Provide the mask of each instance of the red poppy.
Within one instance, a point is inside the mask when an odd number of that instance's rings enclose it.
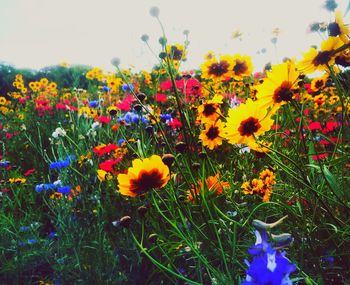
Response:
[[[106,145],[98,146],[94,148],[93,147],[93,152],[95,153],[100,157],[105,154],[109,153],[117,149],[119,147],[115,144],[110,144]]]
[[[114,172],[115,168],[115,166],[123,159],[119,158],[117,159],[109,159],[99,164],[99,168],[105,171],[112,172]]]
[[[159,102],[165,102],[167,101],[167,97],[166,94],[162,94],[158,93],[156,95],[156,101]]]
[[[173,129],[176,129],[181,127],[182,125],[182,123],[176,118],[174,118],[168,121],[168,125]]]
[[[101,123],[106,124],[110,123],[111,119],[109,117],[105,116],[98,116],[100,117],[96,117],[95,120],[95,121],[99,121]]]
[[[136,100],[132,97],[134,96],[127,94],[129,95],[126,95],[124,99],[123,99],[121,103],[115,105],[118,107],[118,108],[124,111],[130,111],[131,109],[131,105],[134,100]]]
[[[312,131],[317,130],[321,130],[322,128],[321,123],[319,122],[312,122],[308,125],[308,129]]]

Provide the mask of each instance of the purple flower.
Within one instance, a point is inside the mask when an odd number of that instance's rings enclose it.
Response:
[[[246,279],[240,284],[245,285],[292,285],[292,281],[290,280],[289,275],[296,270],[296,266],[289,261],[285,256],[285,252],[281,252],[278,250],[274,249],[268,241],[268,237],[265,231],[260,232],[256,231],[257,240],[254,246],[249,249],[249,253],[253,255],[253,259],[251,263],[245,261],[248,266]]]

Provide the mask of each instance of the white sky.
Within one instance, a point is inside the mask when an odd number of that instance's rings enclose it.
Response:
[[[220,0],[213,1],[185,0],[0,0],[0,61],[8,62],[20,67],[39,68],[64,61],[95,66],[111,70],[110,59],[119,56],[123,68],[133,65],[138,69],[150,69],[157,61],[140,38],[142,34],[148,34],[150,38],[149,43],[157,55],[161,49],[158,40],[161,35],[161,30],[157,21],[149,15],[149,8],[157,5],[160,9],[160,18],[165,28],[169,43],[184,42],[183,30],[188,29],[190,43],[187,62],[183,65],[183,69],[197,68],[203,61],[204,54],[211,50],[219,54],[231,54],[240,53],[252,56],[256,72],[268,61],[279,62],[286,56],[301,58],[301,52],[306,52],[311,44],[319,45],[321,38],[316,34],[307,33],[309,24],[316,21],[332,21],[334,16],[322,8],[324,0]],[[276,49],[271,42],[273,27],[281,30]],[[238,28],[243,34],[241,41],[231,39],[231,33]],[[345,13],[349,0],[337,0],[339,6]],[[265,54],[256,54],[263,48],[268,49]]]

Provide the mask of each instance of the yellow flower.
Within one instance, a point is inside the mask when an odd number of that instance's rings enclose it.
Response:
[[[97,172],[97,178],[98,178],[100,182],[108,180],[111,180],[113,177],[110,173],[100,169],[98,169]]]
[[[40,81],[40,83],[44,86],[48,85],[48,81],[49,82],[47,78],[41,78]]]
[[[248,143],[248,147],[253,150],[257,152],[262,153],[270,152],[271,150],[270,148],[272,144],[271,142],[255,141],[253,141]]]
[[[0,97],[0,105],[6,105],[7,101],[5,97]]]
[[[26,178],[10,178],[9,177],[8,182],[12,184],[14,183],[19,184],[24,184],[26,182]]]
[[[262,179],[262,180],[266,186],[270,186],[276,184],[276,178],[274,174],[275,173],[268,169],[264,169],[266,170],[261,171],[259,175],[259,178]]]
[[[264,184],[262,180],[260,179],[255,179],[255,178],[250,182],[244,182],[241,187],[242,190],[243,188],[243,193],[246,194],[252,194],[256,192],[257,193],[262,192],[260,191],[264,188]]]
[[[98,115],[98,111],[96,109],[87,107],[88,106],[84,106],[80,108],[79,107],[79,112],[78,112],[80,116],[83,115],[85,116],[83,117],[94,118]]]
[[[328,26],[329,36],[334,37],[339,37],[345,45],[346,44],[349,42],[348,36],[350,32],[350,30],[348,26],[344,24],[340,9],[339,11],[338,9],[336,12],[335,10],[335,21],[329,24]]]
[[[51,91],[55,91],[57,87],[57,84],[54,82],[52,82],[48,85],[48,89]]]
[[[335,95],[333,95],[329,97],[328,102],[332,105],[337,104],[335,103],[339,102],[339,96]]]
[[[323,77],[317,77],[312,79],[310,88],[315,92],[320,90],[326,86],[326,84],[327,80],[329,76],[327,73],[322,76]]]
[[[253,69],[251,58],[248,56],[242,56],[238,54],[232,57],[231,70],[230,75],[231,75],[233,79],[240,81],[241,80],[245,77],[250,76]]]
[[[221,56],[219,61],[215,58],[213,57],[205,62],[201,65],[202,74],[202,78],[205,79],[217,81],[221,81],[226,79],[226,78],[230,76],[230,72],[232,69],[232,59],[230,56],[224,55],[226,56]]]
[[[222,104],[223,97],[220,95],[215,95],[212,99],[199,106],[197,110],[198,114],[197,119],[203,123],[211,123],[216,121],[221,115],[220,104]]]
[[[288,102],[292,101],[294,94],[298,91],[299,73],[296,69],[294,61],[288,61],[281,64],[276,65],[272,66],[272,72],[267,72],[267,76],[264,80],[262,84],[256,87],[257,91],[256,97],[263,107],[273,107],[275,111],[281,106]]]
[[[122,83],[122,79],[120,78],[118,78],[113,75],[107,78],[107,85],[110,89],[111,87],[112,92],[116,93],[119,89],[119,87],[120,87]]]
[[[215,56],[214,52],[213,51],[209,51],[206,55],[205,53],[204,59],[206,60],[210,60],[214,58]]]
[[[350,65],[350,50],[348,49],[345,50],[341,52],[342,53],[336,55],[335,59],[335,63],[344,67],[349,67]]]
[[[179,44],[174,44],[176,45],[167,45],[166,47],[166,51],[168,55],[172,60],[177,61],[185,60],[186,58],[186,54],[185,47]]]
[[[205,128],[206,129],[201,132],[199,138],[202,142],[203,146],[207,147],[211,150],[212,150],[222,144],[222,140],[221,134],[223,134],[223,125],[222,123],[219,119],[218,121],[210,123],[211,124],[206,124]]]
[[[343,45],[343,42],[337,37],[329,37],[328,39],[322,42],[321,47],[321,51],[317,51],[313,46],[307,53],[304,53],[304,59],[298,63],[298,69],[302,72],[306,74],[312,73],[316,71],[321,71],[328,70],[329,66],[333,65],[335,61],[335,57],[333,54],[334,51]]]
[[[228,142],[232,144],[247,144],[251,143],[255,141],[255,137],[262,135],[271,128],[274,121],[267,115],[267,110],[260,105],[257,101],[253,101],[249,98],[247,102],[248,103],[240,105],[237,109],[230,109],[228,115],[224,135]]]
[[[152,155],[150,158],[146,158],[142,160],[138,159],[133,160],[132,165],[128,170],[128,174],[119,174],[117,178],[119,185],[119,192],[123,195],[133,197],[141,196],[155,188],[163,188],[168,182],[170,178],[169,173],[169,168],[163,162],[160,156],[156,155]]]

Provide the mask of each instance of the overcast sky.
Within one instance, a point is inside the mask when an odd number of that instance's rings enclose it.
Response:
[[[240,53],[252,56],[255,68],[258,72],[267,61],[278,62],[285,56],[301,58],[301,52],[306,52],[311,44],[318,45],[321,41],[320,35],[308,33],[309,24],[316,21],[330,21],[334,19],[332,14],[322,8],[325,0],[218,0],[212,1],[184,0],[0,0],[0,61],[5,61],[20,67],[40,68],[45,66],[62,62],[85,64],[104,68],[108,70],[112,68],[110,61],[112,57],[119,57],[123,68],[133,65],[138,69],[149,69],[158,61],[140,39],[142,34],[148,34],[150,38],[149,43],[157,55],[161,49],[157,41],[161,35],[161,30],[157,21],[149,15],[149,9],[153,6],[160,7],[160,18],[165,28],[169,43],[184,42],[183,30],[189,30],[190,43],[187,62],[183,65],[183,69],[197,68],[203,61],[204,54],[211,50],[219,54],[231,54]],[[276,47],[271,43],[272,31],[275,27],[281,30]],[[241,40],[231,38],[232,32],[238,29],[243,33]],[[349,0],[337,0],[339,6],[345,13]],[[267,49],[266,53],[259,53],[263,48]]]

